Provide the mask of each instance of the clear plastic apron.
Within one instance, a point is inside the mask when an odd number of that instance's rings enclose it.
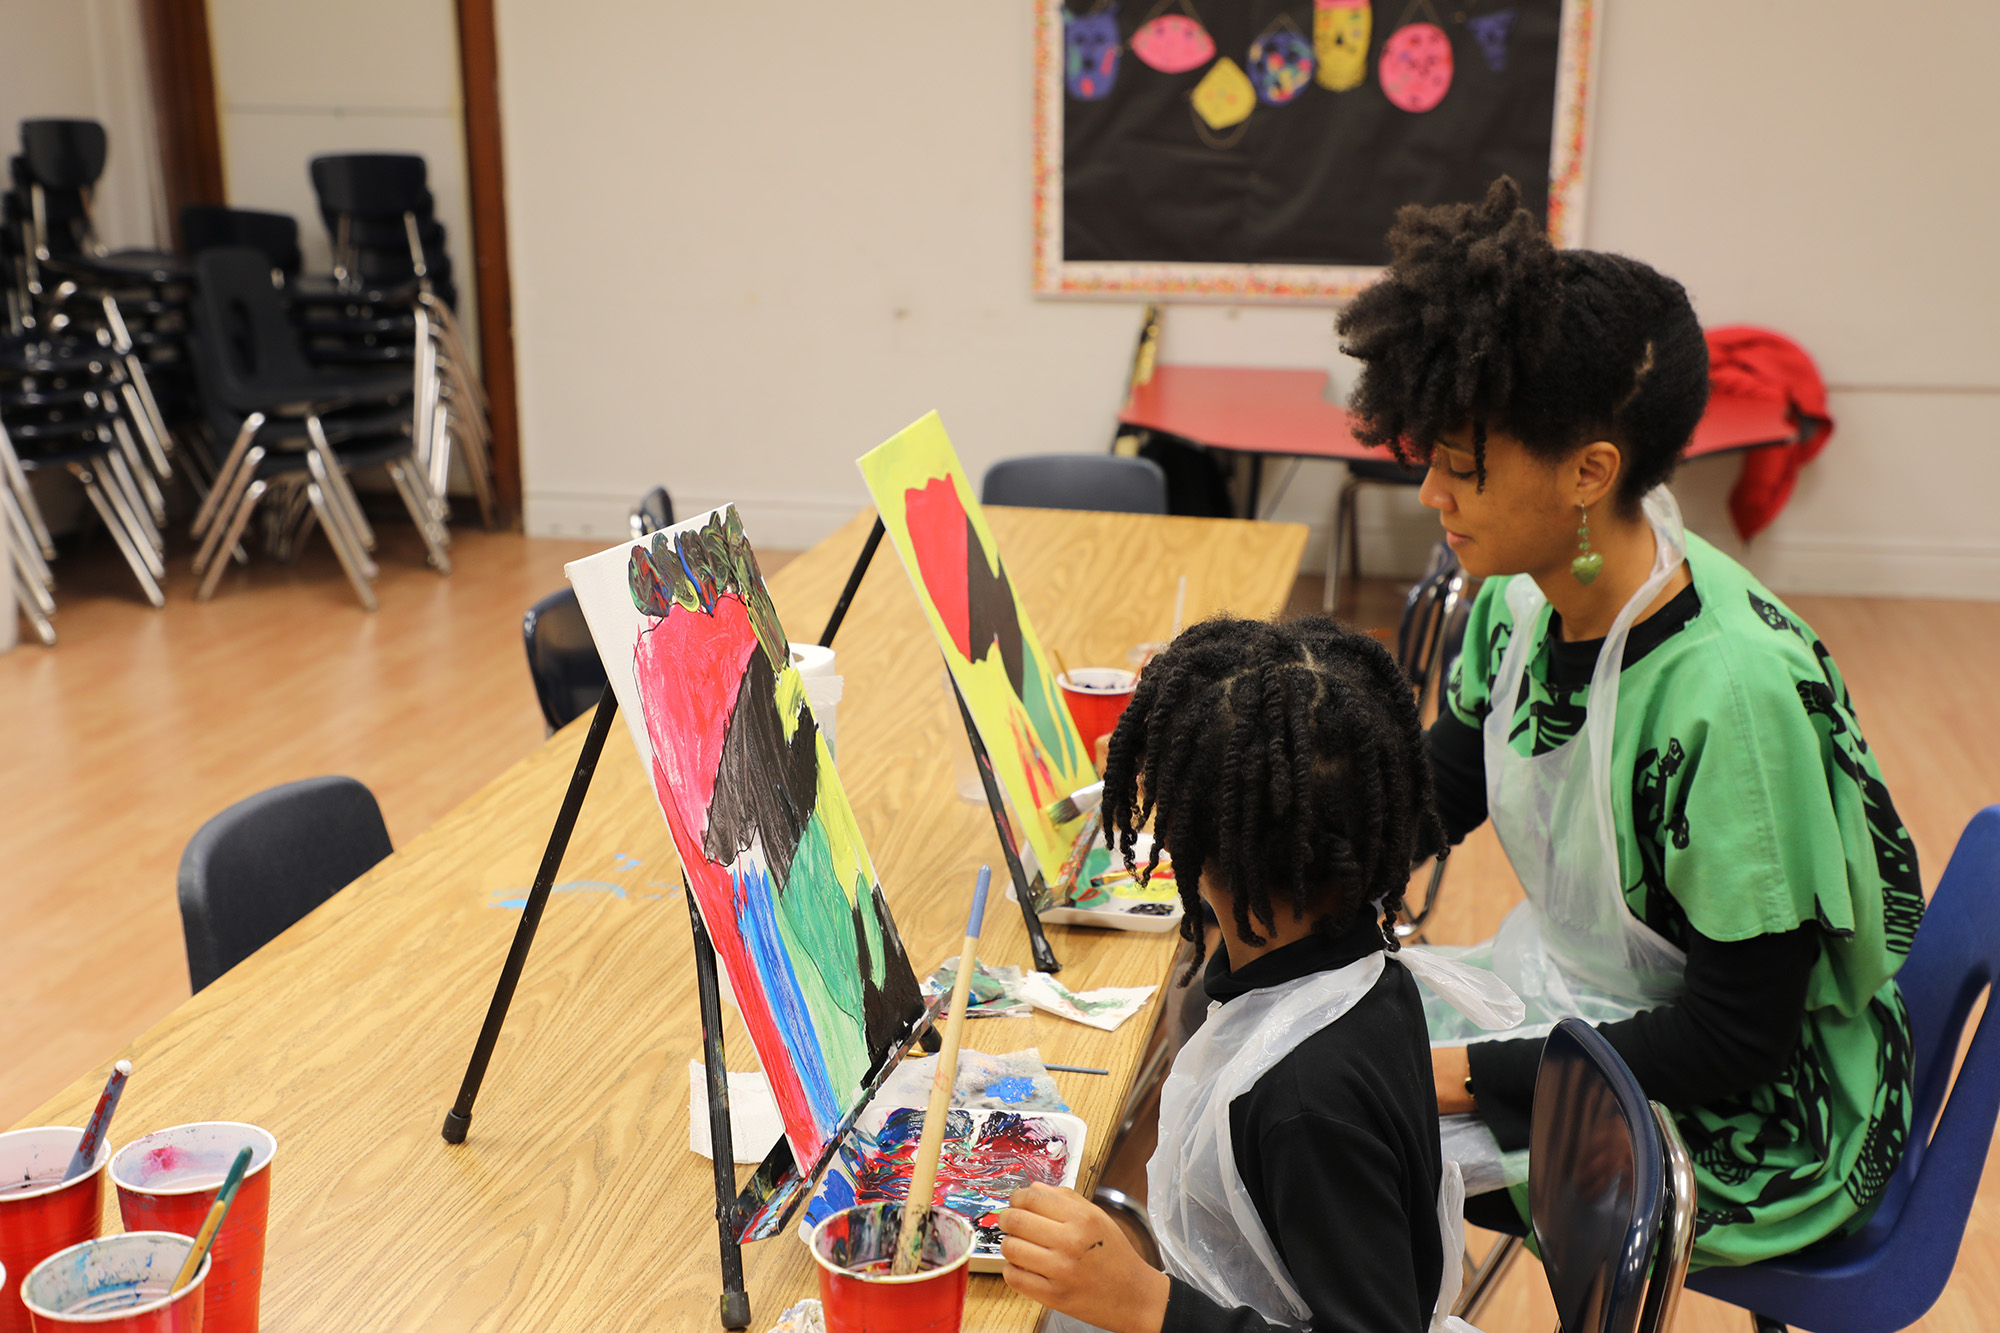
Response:
[[[1178,1054],[1160,1095],[1159,1146],[1148,1166],[1148,1216],[1167,1271],[1227,1306],[1250,1306],[1268,1319],[1292,1323],[1311,1316],[1275,1248],[1236,1167],[1229,1125],[1229,1106],[1298,1045],[1342,1016],[1377,983],[1388,956],[1378,951],[1345,967],[1238,997],[1226,1005],[1212,1005],[1209,1017]],[[1406,948],[1396,955],[1430,989],[1489,1029],[1519,1022],[1521,1005],[1491,974],[1431,955],[1426,950]],[[1437,1211],[1445,1261],[1434,1330],[1467,1328],[1448,1316],[1462,1278],[1463,1188],[1456,1164],[1447,1162]],[[1051,1318],[1044,1328],[1078,1329],[1077,1322]]]
[[[1527,1009],[1524,1025],[1511,1036],[1541,1035],[1566,1015],[1597,1023],[1622,1019],[1677,997],[1684,984],[1685,954],[1632,915],[1625,898],[1611,800],[1610,766],[1622,661],[1631,626],[1674,576],[1685,557],[1685,538],[1678,507],[1664,487],[1647,495],[1643,507],[1657,541],[1650,577],[1619,612],[1600,650],[1590,683],[1585,721],[1578,736],[1541,756],[1521,757],[1508,742],[1516,700],[1535,641],[1534,627],[1546,601],[1533,579],[1517,576],[1506,589],[1514,629],[1495,675],[1483,735],[1489,816],[1527,897],[1509,914],[1492,940],[1453,955],[1493,970],[1520,995]],[[1433,1044],[1461,1044],[1483,1035],[1427,997]]]

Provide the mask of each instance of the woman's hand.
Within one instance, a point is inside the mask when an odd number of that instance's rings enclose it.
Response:
[[[1144,1262],[1110,1214],[1071,1189],[1032,1184],[1012,1195],[1011,1206],[999,1215],[1005,1281],[1012,1289],[1053,1309],[1113,1333],[1159,1333],[1164,1321],[1170,1287],[1169,1277]]]
[[[1470,1076],[1469,1057],[1465,1046],[1433,1047],[1432,1052],[1435,1095],[1440,1114],[1469,1113],[1476,1111],[1476,1102],[1466,1086]]]

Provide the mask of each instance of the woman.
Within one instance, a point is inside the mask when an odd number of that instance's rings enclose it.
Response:
[[[1476,948],[1527,1001],[1526,1039],[1482,1041],[1433,1011],[1433,1075],[1440,1112],[1476,1114],[1505,1150],[1525,1147],[1541,1030],[1566,1013],[1597,1021],[1651,1097],[1673,1109],[1700,1179],[1696,1263],[1739,1265],[1792,1251],[1865,1221],[1900,1156],[1910,1123],[1911,1034],[1894,978],[1924,910],[1913,848],[1861,733],[1839,671],[1811,629],[1736,563],[1684,529],[1665,485],[1707,403],[1707,354],[1699,323],[1680,285],[1623,256],[1554,249],[1505,179],[1478,205],[1404,210],[1391,234],[1392,267],[1339,318],[1344,349],[1365,365],[1352,399],[1360,435],[1430,469],[1420,492],[1467,572],[1483,579],[1444,708],[1428,736],[1441,816],[1453,843],[1489,817],[1529,897],[1490,942]],[[1473,1220],[1521,1225],[1493,1195],[1474,1205]]]

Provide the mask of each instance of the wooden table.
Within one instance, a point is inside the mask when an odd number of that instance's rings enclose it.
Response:
[[[235,1119],[260,1123],[278,1136],[262,1315],[265,1330],[715,1329],[719,1282],[710,1163],[688,1150],[688,1061],[701,1053],[688,924],[670,837],[622,726],[614,727],[502,1038],[465,1144],[451,1148],[438,1136],[518,918],[506,901],[525,897],[585,731],[582,721],[552,739],[381,865],[123,1050],[136,1066],[113,1141],[188,1120]],[[847,684],[840,715],[840,767],[914,965],[923,973],[956,949],[972,870],[996,855],[989,815],[952,794],[952,756],[966,743],[942,686],[940,662],[898,561],[884,549],[856,600],[837,644]],[[988,514],[1037,629],[1073,663],[1119,663],[1130,644],[1166,637],[1178,576],[1187,575],[1189,621],[1223,610],[1264,618],[1283,607],[1304,545],[1297,525],[999,509]],[[979,1021],[969,1041],[987,1052],[1039,1045],[1046,1060],[1109,1067],[1112,1077],[1057,1075],[1064,1096],[1092,1126],[1082,1183],[1093,1181],[1152,1016],[1149,1009],[1110,1034],[1048,1016]],[[1175,937],[1049,928],[1067,982],[1078,988],[1165,981]],[[770,580],[779,611],[795,637],[818,631],[873,518],[866,512]],[[755,1330],[817,1284],[806,1249],[789,1233],[745,1250]],[[966,1329],[1031,1329],[1041,1311],[990,1276],[973,1277]],[[105,1073],[92,1069],[21,1123],[83,1123]],[[997,905],[988,911],[984,956],[1008,964],[1028,961],[1019,913]],[[731,1010],[726,1033],[733,1067],[755,1067],[747,1035]]]

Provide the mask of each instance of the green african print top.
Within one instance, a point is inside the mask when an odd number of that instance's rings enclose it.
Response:
[[[1809,978],[1801,1039],[1782,1076],[1739,1096],[1675,1112],[1700,1180],[1696,1264],[1741,1264],[1789,1253],[1859,1221],[1874,1205],[1900,1157],[1910,1124],[1912,1051],[1907,1016],[1893,976],[1910,949],[1924,907],[1913,844],[1891,802],[1833,659],[1813,631],[1738,564],[1690,533],[1687,559],[1701,607],[1690,621],[1622,671],[1611,761],[1611,802],[1627,905],[1649,927],[1684,949],[1690,929],[1719,942],[1738,941],[1818,923],[1822,946]],[[1545,753],[1579,734],[1589,686],[1550,688],[1550,612],[1545,606],[1531,629],[1537,644],[1515,705],[1509,743],[1524,757]],[[1490,680],[1515,629],[1506,601],[1507,578],[1492,578],[1477,594],[1448,696],[1451,709],[1469,726],[1482,726],[1490,707]]]

